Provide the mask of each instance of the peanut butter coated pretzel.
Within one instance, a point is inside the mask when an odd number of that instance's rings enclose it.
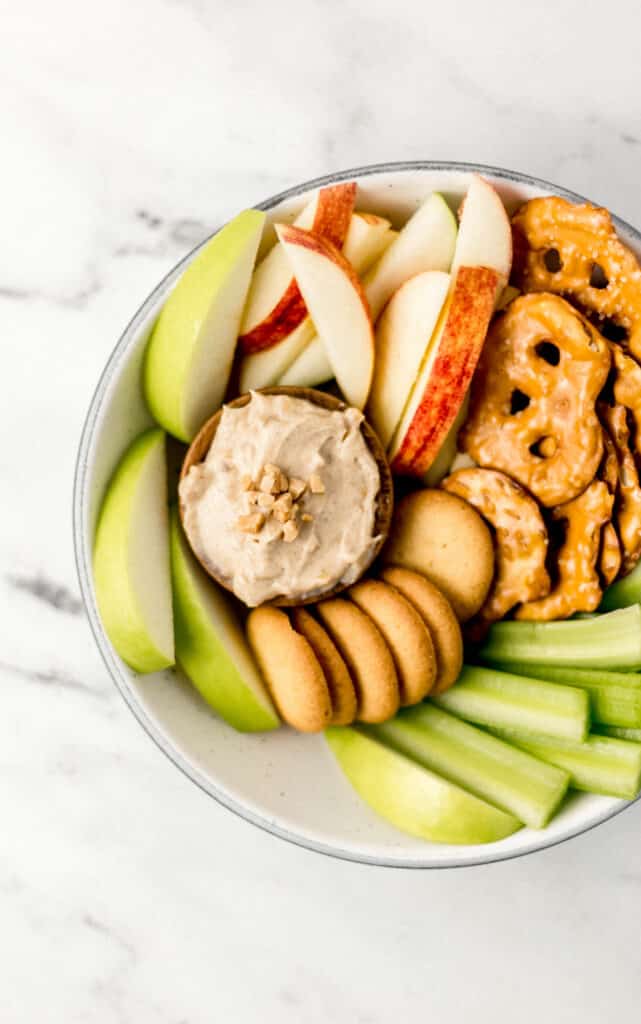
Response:
[[[459,445],[479,466],[498,469],[513,477],[547,507],[563,504],[580,494],[595,477],[603,452],[602,430],[595,409],[595,401],[607,379],[611,357],[607,341],[575,310],[559,296],[542,293],[521,296],[513,301],[490,329],[472,386],[470,409],[466,424],[459,435]]]
[[[641,366],[621,349],[617,344],[611,344],[613,362],[616,372],[614,383],[614,395],[615,401],[631,411],[635,426],[635,437],[634,450],[641,456]]]
[[[501,472],[480,468],[460,469],[443,481],[442,488],[458,495],[476,508],[493,528],[496,557],[495,575],[488,596],[473,623],[475,632],[481,632],[483,627],[504,617],[515,605],[542,597],[550,591],[550,581],[545,565],[548,543],[547,532],[537,503],[517,483]]]
[[[570,501],[555,508],[552,513],[553,519],[566,521],[566,536],[558,554],[558,579],[556,585],[548,595],[539,600],[526,603],[516,610],[515,617],[522,620],[554,620],[567,618],[576,612],[590,612],[595,610],[601,601],[602,589],[596,567],[600,552],[602,527],[610,520],[614,498],[603,481],[593,481],[582,494]]]
[[[594,314],[602,321],[611,320],[627,337],[625,343],[634,356],[641,359],[641,270],[635,256],[618,238],[608,211],[590,204],[577,205],[557,196],[532,199],[519,209],[512,219],[514,242],[513,283],[525,291],[534,292],[548,291],[567,296],[584,311]]]
[[[604,481],[608,487],[609,491],[614,495],[617,491],[619,479],[619,464],[616,449],[611,437],[607,429],[603,428],[602,434],[603,438],[604,453],[598,473],[598,478]]]
[[[605,524],[602,531],[598,567],[604,587],[610,585],[619,574],[622,562],[622,554],[620,541],[614,524],[610,522]],[[617,492],[619,480],[619,465],[615,446],[607,430],[603,428],[604,453],[597,477],[606,484],[611,495],[615,497]]]
[[[608,431],[616,450],[618,462],[618,482],[614,515],[623,555],[621,570],[622,575],[628,574],[641,558],[641,489],[638,472],[630,446],[630,435],[625,408],[621,405],[608,406],[602,403],[599,408],[602,420]]]
[[[598,562],[598,568],[604,588],[608,586],[616,579],[620,571],[622,563],[622,555],[620,542],[614,525],[610,522],[604,525],[601,537],[601,544]]]

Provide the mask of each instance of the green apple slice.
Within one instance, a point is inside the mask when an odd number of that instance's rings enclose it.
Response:
[[[239,731],[251,732],[275,729],[280,723],[263,683],[229,598],[201,569],[189,548],[180,525],[178,514],[174,510],[171,521],[171,554],[177,661],[205,700],[222,718]]]
[[[523,827],[515,817],[500,810],[354,728],[330,727],[325,734],[329,745],[346,776],[364,801],[377,813],[402,831],[429,841],[454,844],[479,844],[500,841]]]
[[[147,402],[154,417],[166,430],[185,442],[191,441],[202,423],[220,407],[226,391],[232,366],[239,326],[266,215],[257,210],[248,210],[241,213],[214,236],[189,265],[163,306],[149,341],[144,372],[144,386]]]
[[[167,476],[165,454],[165,433],[159,429],[152,429],[139,436],[126,452],[108,486],[98,521],[93,558],[95,591],[100,615],[107,634],[120,657],[135,670],[143,673],[161,670],[174,663],[174,653],[167,506]]]

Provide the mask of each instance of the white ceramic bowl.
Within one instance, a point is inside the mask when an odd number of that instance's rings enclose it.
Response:
[[[98,615],[91,574],[91,551],[96,515],[108,479],[129,442],[152,421],[143,402],[140,383],[142,359],[149,331],[171,287],[198,250],[194,250],[166,276],[138,310],[114,349],[92,399],[80,445],[75,483],[74,514],[75,546],[80,583],[93,633],[111,676],[141,725],[178,768],[219,802],[242,817],[284,839],[325,854],[375,865],[430,868],[472,865],[506,859],[548,847],[597,826],[627,806],[625,801],[588,795],[573,795],[545,831],[525,829],[502,841],[484,846],[453,846],[427,843],[403,834],[381,820],[360,800],[338,768],[322,737],[301,736],[286,728],[263,735],[240,735],[214,715],[178,671],[137,677],[118,657],[105,634]],[[474,171],[482,174],[496,186],[509,209],[536,195],[555,193],[576,201],[583,198],[534,178],[494,168],[454,163],[412,162],[364,167],[303,184],[258,204],[272,220],[291,219],[313,189],[338,181],[355,179],[359,185],[358,206],[403,221],[430,191],[440,190],[456,208]],[[615,224],[623,240],[641,256],[641,234],[617,218]]]

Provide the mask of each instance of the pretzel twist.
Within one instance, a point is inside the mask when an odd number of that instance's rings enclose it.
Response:
[[[635,255],[619,240],[608,211],[590,204],[574,204],[562,198],[553,196],[533,199],[523,205],[512,218],[514,245],[513,283],[527,292],[552,292],[569,297],[582,311],[592,314],[600,321],[613,321],[627,336],[625,343],[635,357],[641,359],[641,269]]]
[[[634,451],[641,456],[641,366],[617,345],[612,343],[611,348],[614,367],[616,371],[613,388],[615,401],[630,411],[635,425]]]
[[[481,466],[501,470],[517,480],[545,506],[550,507],[565,503],[580,494],[595,477],[603,451],[602,432],[594,404],[607,378],[611,359],[607,341],[562,298],[547,294],[534,294],[518,297],[492,325],[473,382],[468,419],[458,438],[463,450]],[[522,408],[514,407],[515,397],[521,400]]]
[[[565,619],[577,612],[591,612],[597,608],[602,598],[602,589],[596,567],[600,552],[602,527],[610,520],[614,499],[604,481],[593,481],[582,494],[552,511],[552,518],[566,522],[566,534],[558,554],[558,579],[556,585],[545,598],[524,604],[516,610],[515,617],[522,620],[550,620]]]
[[[598,562],[598,568],[604,588],[608,586],[618,577],[622,564],[622,555],[621,546],[617,532],[611,521],[603,526]]]
[[[598,562],[598,569],[604,586],[610,585],[618,575],[621,569],[622,561],[622,554],[620,541],[614,524],[611,522],[604,525],[601,537],[601,545]],[[604,453],[597,477],[606,484],[611,495],[616,496],[619,478],[619,465],[615,446],[607,430],[603,428]]]
[[[478,636],[490,624],[504,617],[515,605],[545,596],[550,590],[550,580],[545,566],[548,543],[547,531],[537,504],[520,485],[501,472],[479,468],[457,470],[440,484],[445,490],[458,495],[476,508],[493,529],[496,558],[494,579],[488,595],[473,624],[473,630]]]
[[[615,448],[618,462],[618,479],[614,517],[622,550],[621,574],[625,575],[633,569],[641,557],[641,489],[637,467],[630,446],[630,435],[625,406],[617,404],[612,407],[602,404],[599,409],[602,420],[607,429]]]

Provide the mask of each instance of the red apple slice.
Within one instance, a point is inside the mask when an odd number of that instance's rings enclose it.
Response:
[[[257,269],[253,279],[245,309],[239,340],[243,352],[248,354],[268,348],[285,338],[302,323],[308,313],[295,280],[290,275],[284,290],[282,290],[283,277],[281,257],[273,256],[266,266],[269,255]],[[342,247],[351,221],[356,193],[356,182],[349,182],[320,189],[311,227],[316,234],[326,238],[337,247]]]
[[[325,238],[314,233],[288,225],[276,225],[277,234],[286,251],[299,288],[317,332],[322,340],[339,386],[350,404],[363,409],[369,393],[374,365],[374,338],[367,299],[355,270],[338,248]]]
[[[302,323],[287,336],[274,346],[243,356],[240,365],[240,374],[239,385],[241,393],[276,384],[287,369],[315,337],[315,329],[310,317],[306,316]]]
[[[441,271],[428,271],[410,278],[398,289],[388,303],[377,323],[375,370],[369,402],[369,418],[384,446],[387,447],[399,422],[409,395],[415,382],[447,296],[451,276]]]
[[[464,398],[480,355],[493,310],[499,274],[492,268],[463,266],[459,268],[445,306],[388,453],[392,470],[399,474],[421,476],[428,471],[446,438]]]
[[[456,219],[443,197],[438,193],[432,193],[421,205],[403,227],[394,241],[365,278],[364,285],[370,306],[373,323],[375,322],[389,299],[404,282],[417,274],[430,270],[449,271],[455,249],[457,234]]]
[[[343,253],[359,275],[366,273],[392,241],[394,235],[391,229],[390,221],[377,215],[364,212],[359,212],[352,215],[342,248]],[[303,227],[306,225],[295,225]]]
[[[305,320],[289,335],[274,346],[243,357],[240,366],[240,392],[281,384],[295,384],[299,386],[314,386],[332,378],[334,374],[310,317],[306,316]],[[343,247],[343,254],[359,276],[367,271],[393,242],[397,236],[385,219],[372,214],[358,212],[353,214]],[[282,245],[278,244],[271,251],[280,253],[284,261],[287,278],[291,278],[291,268]],[[303,360],[303,365],[297,366],[299,359]],[[303,359],[312,348],[308,358]]]
[[[467,459],[466,455],[458,456],[458,434],[467,416],[469,408],[470,390],[468,389],[451,427],[430,467],[424,477],[424,482],[427,487],[433,488],[437,487],[443,478],[454,470],[454,463],[459,457]],[[468,461],[473,465],[472,459]]]
[[[460,222],[458,236],[452,266],[452,272],[463,266],[469,267],[478,266],[493,268],[500,276],[498,299],[509,278],[512,261],[512,235],[510,222],[501,198],[493,187],[482,177],[474,174],[460,211]]]
[[[324,346],[319,336],[315,334],[313,338],[283,375],[278,382],[279,385],[316,388],[320,385],[329,381],[333,378],[334,372],[329,360]]]
[[[278,242],[271,226],[264,231],[262,244],[267,246],[265,255],[259,250],[259,257],[250,282],[250,287],[245,304],[240,330],[241,335],[250,331],[268,317],[286,291],[292,279],[291,270],[282,246]],[[320,194],[318,190],[292,222],[297,226],[310,230],[313,226]]]
[[[399,233],[389,227],[389,222],[375,215],[366,213],[354,213],[343,249],[343,253],[359,276],[366,272],[393,242]],[[283,385],[305,387],[316,387],[332,379],[334,375],[333,370],[320,337],[316,333],[298,355],[290,364],[276,383]],[[260,356],[246,357],[245,363],[248,359],[261,360]],[[276,353],[277,349],[271,349],[270,352]]]

